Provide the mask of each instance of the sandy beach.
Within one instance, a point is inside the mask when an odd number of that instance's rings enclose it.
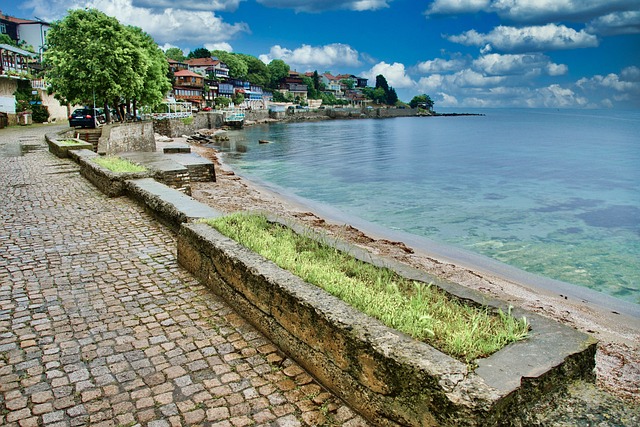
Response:
[[[192,183],[192,194],[194,198],[223,212],[260,211],[271,213],[321,231],[368,250],[375,254],[394,259],[446,280],[452,281],[573,327],[591,335],[599,340],[596,362],[597,385],[619,397],[640,402],[640,318],[635,305],[630,304],[627,310],[615,310],[616,300],[603,297],[601,302],[592,298],[598,295],[592,292],[586,297],[582,289],[571,285],[561,290],[533,282],[524,283],[486,268],[477,268],[465,262],[457,263],[449,257],[443,256],[416,245],[385,236],[383,231],[358,227],[338,221],[286,196],[239,176],[223,163],[217,150],[193,143],[192,150],[215,163],[217,181],[213,183]]]

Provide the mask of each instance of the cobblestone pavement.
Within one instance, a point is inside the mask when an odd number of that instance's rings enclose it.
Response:
[[[274,345],[238,316],[232,309],[178,266],[175,257],[175,236],[126,198],[107,199],[79,175],[77,167],[71,161],[57,159],[46,151],[43,135],[55,128],[35,127],[0,129],[0,358],[0,425],[11,426],[164,426],[197,425],[226,426],[267,425],[281,426],[328,425],[362,426],[367,424],[336,398],[324,390],[295,363],[281,354]]]

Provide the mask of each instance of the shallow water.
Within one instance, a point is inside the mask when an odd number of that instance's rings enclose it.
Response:
[[[636,303],[640,300],[640,112],[529,110],[487,110],[480,116],[331,121],[250,127],[235,136],[234,142],[223,147],[226,162],[241,174],[282,188],[300,197],[331,206],[350,216],[358,217],[392,230],[399,230],[472,251],[536,274],[587,287]],[[272,143],[258,144],[261,139]]]

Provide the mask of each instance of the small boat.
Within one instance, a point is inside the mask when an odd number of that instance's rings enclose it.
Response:
[[[266,140],[262,140],[262,139],[258,141],[260,145],[261,144],[267,144],[271,142],[271,141]]]

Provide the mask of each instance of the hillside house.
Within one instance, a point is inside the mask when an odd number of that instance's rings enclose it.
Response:
[[[0,10],[0,34],[6,34],[22,46],[30,46],[38,53],[41,62],[45,47],[46,34],[50,28],[50,24],[40,20],[28,20],[5,15]]]
[[[185,61],[191,71],[206,76],[211,79],[224,79],[229,78],[229,68],[224,62],[212,57],[206,58],[194,58]]]
[[[204,77],[201,75],[188,70],[181,70],[174,73],[175,81],[173,87],[173,98],[176,100],[183,100],[191,103],[194,107],[199,109],[202,105],[204,101],[203,95],[204,83]]]

